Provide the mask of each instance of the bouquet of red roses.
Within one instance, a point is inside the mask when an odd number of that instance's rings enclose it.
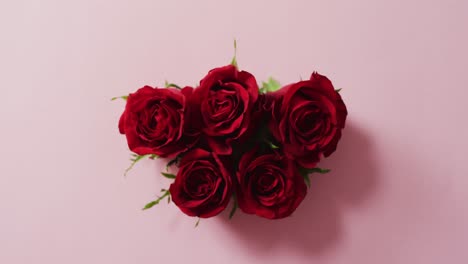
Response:
[[[119,122],[120,133],[125,134],[130,151],[135,152],[132,165],[144,157],[168,159],[168,167],[175,165],[178,169],[176,175],[162,172],[163,176],[174,180],[169,189],[163,189],[160,197],[146,205],[144,209],[150,208],[165,198],[173,201],[184,214],[201,218],[212,217],[225,210],[232,198],[234,200],[231,217],[238,207],[246,213],[272,219],[284,218],[292,214],[305,197],[310,173],[325,173],[330,170],[316,167],[321,158],[331,155],[335,150],[345,124],[347,110],[339,93],[328,78],[315,72],[307,79],[281,87],[278,82],[271,78],[260,89],[255,78],[250,72],[239,70],[235,58],[230,65],[213,69],[201,80],[198,87],[182,87],[168,83],[162,88],[146,86],[122,98],[126,100],[126,106]]]

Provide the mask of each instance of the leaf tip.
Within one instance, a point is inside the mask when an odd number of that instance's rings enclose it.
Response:
[[[309,189],[311,186],[310,178],[309,175],[305,175],[304,178],[306,184]]]
[[[165,177],[169,179],[175,179],[176,177],[174,174],[162,172],[160,173]]]
[[[236,198],[236,196],[237,195],[233,194],[234,203],[229,215],[229,219],[230,221],[233,217],[236,211],[237,211],[238,205]]]

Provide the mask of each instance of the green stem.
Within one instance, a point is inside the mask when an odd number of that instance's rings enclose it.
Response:
[[[141,210],[145,210],[149,209],[158,204],[166,197],[170,195],[170,194],[169,190],[166,190],[162,196],[161,196],[157,199],[145,205],[145,207]]]

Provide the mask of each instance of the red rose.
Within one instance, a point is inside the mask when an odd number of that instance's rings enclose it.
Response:
[[[297,168],[296,164],[278,151],[272,150],[266,153],[259,154],[257,147],[243,156],[240,161],[237,176],[238,181],[237,192],[237,197],[239,208],[246,213],[252,214],[271,219],[283,218],[292,214],[305,197],[307,190],[305,183]]]
[[[310,80],[302,81],[287,86],[274,93],[276,97],[273,108],[273,115],[270,125],[270,129],[273,135],[284,147],[284,151],[289,157],[294,159],[302,166],[308,168],[313,168],[319,160],[322,155],[328,156],[336,150],[337,144],[341,136],[341,131],[344,127],[347,114],[347,109],[338,92],[336,92],[331,82],[328,78],[317,73],[313,73]]]
[[[231,177],[215,153],[211,153],[201,149],[194,149],[183,156],[180,163],[180,167],[174,182],[170,187],[170,191],[173,202],[186,214],[190,216],[197,216],[202,218],[206,218],[214,216],[218,214],[226,208],[231,197],[232,191]]]
[[[236,67],[230,65],[219,68],[212,69],[201,81],[200,86],[194,92],[195,101],[199,106],[202,124],[201,125],[202,130],[206,136],[205,138],[210,148],[216,153],[223,155],[229,155],[232,151],[231,147],[234,141],[238,139],[244,134],[248,127],[251,119],[251,113],[258,96],[258,87],[254,76],[248,72],[242,71],[238,71]]]
[[[126,108],[121,117],[119,123],[119,127],[120,133],[125,134],[130,150],[140,155],[151,154],[155,154],[162,157],[173,157],[193,146],[197,138],[197,133],[192,130],[186,121],[190,119],[187,98],[192,92],[193,88],[187,87],[181,90],[173,88],[153,88],[149,86],[145,86],[134,93],[130,94],[127,100]]]

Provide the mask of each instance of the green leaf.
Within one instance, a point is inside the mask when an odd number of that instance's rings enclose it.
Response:
[[[119,97],[115,97],[111,98],[111,102],[112,101],[119,99],[122,99],[126,101],[127,101],[128,97],[129,96],[117,96]]]
[[[157,201],[153,201],[145,205],[146,206],[142,209],[145,210],[146,210],[151,208],[158,203]]]
[[[231,64],[237,68],[238,68],[238,66],[237,62],[236,57],[234,57],[231,62]]]
[[[338,89],[334,90],[338,93],[343,89],[341,88]]]
[[[165,177],[169,179],[174,179],[177,177],[173,174],[163,172],[160,173]]]
[[[309,175],[311,173],[318,173],[323,174],[327,173],[331,171],[330,169],[326,169],[320,168],[316,167],[318,168],[307,169],[309,168],[301,168],[300,167],[299,172],[304,179],[307,186],[310,188],[311,184],[310,178]]]
[[[237,210],[238,206],[237,200],[235,195],[233,195],[234,203],[229,215],[229,219],[233,219],[232,218]]]
[[[234,67],[238,68],[237,57],[237,41],[238,40],[234,39],[234,55],[231,61],[231,65],[236,66]]]
[[[170,194],[169,190],[165,190],[164,194],[157,199],[148,203],[149,204],[146,204],[142,210],[145,210],[149,209],[158,204],[167,196],[170,196]]]
[[[308,173],[316,173],[325,174],[331,171],[330,169],[319,168],[317,167],[318,168],[306,169]]]
[[[267,82],[262,82],[262,87],[258,90],[262,93],[272,92],[276,91],[281,88],[281,86],[279,82],[271,77],[270,77]]]
[[[157,158],[158,156],[154,154],[140,155],[135,154],[131,154],[133,158],[130,159],[131,163],[129,167],[125,170],[124,175],[125,177],[128,173],[134,166],[137,162],[146,157],[153,159]]]
[[[132,154],[133,158],[130,159],[131,163],[129,167],[125,170],[124,175],[125,176],[126,176],[128,172],[132,169],[137,162],[144,158],[150,156],[148,155],[140,155]]]
[[[198,219],[195,225],[195,228],[198,227],[198,226],[200,222],[201,218],[198,218]]]

